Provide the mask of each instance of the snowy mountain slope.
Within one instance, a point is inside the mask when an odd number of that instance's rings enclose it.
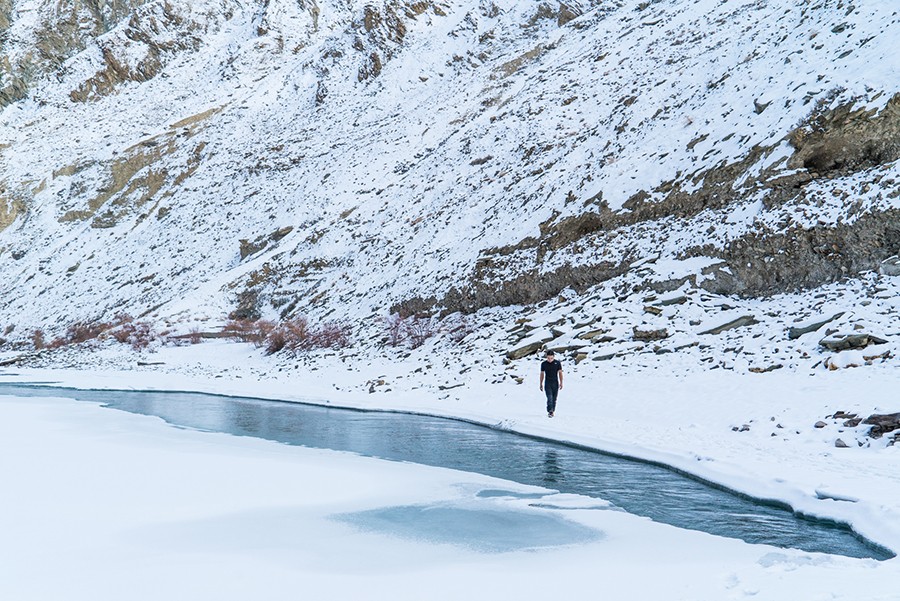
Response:
[[[716,293],[756,295],[818,285],[876,267],[881,259],[900,251],[898,100],[900,70],[894,56],[900,17],[885,3],[771,1],[543,2],[235,2],[206,0],[202,2],[145,2],[104,33],[73,43],[70,57],[29,84],[27,95],[3,109],[1,126],[2,323],[58,329],[78,319],[99,319],[119,311],[162,319],[222,319],[225,315],[378,317],[392,310],[462,311],[550,299],[566,288],[584,290],[607,281],[631,288],[676,289],[686,278]],[[45,2],[14,2],[8,32],[32,30]],[[7,56],[23,56],[35,41],[22,33],[3,39]],[[647,260],[667,267],[646,272]]]

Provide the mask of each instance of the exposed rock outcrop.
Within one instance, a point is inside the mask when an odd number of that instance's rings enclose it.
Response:
[[[132,14],[135,9],[151,0],[58,0],[42,2],[35,12],[40,16],[34,31],[35,46],[26,51],[0,54],[0,73],[4,85],[0,92],[0,107],[22,99],[27,95],[33,83],[41,78],[61,75],[62,66],[65,61],[87,47],[89,43],[108,32]],[[9,28],[14,17],[11,1],[5,0],[0,5],[0,33]]]
[[[873,438],[881,438],[883,435],[900,429],[900,413],[895,413],[891,414],[874,414],[869,416],[861,423],[872,426],[869,431],[869,435]]]

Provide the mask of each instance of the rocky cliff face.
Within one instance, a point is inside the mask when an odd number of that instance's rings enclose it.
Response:
[[[0,93],[0,107],[27,97],[34,82],[51,77],[59,77],[64,73],[66,61],[130,18],[145,0],[66,0],[35,2],[9,0],[0,4],[0,33],[2,40],[1,60],[3,83]]]
[[[339,315],[374,322],[390,311],[440,313],[539,303],[570,289],[582,294],[602,285],[621,293],[672,291],[686,284],[717,294],[755,296],[815,287],[864,272],[900,250],[900,71],[893,57],[900,20],[884,3],[728,2],[521,2],[488,0],[353,2],[299,0],[58,2],[0,1],[0,230],[0,322],[52,329],[122,311],[171,321],[244,316]]]

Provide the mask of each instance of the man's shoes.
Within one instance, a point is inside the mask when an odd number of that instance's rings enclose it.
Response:
[[[552,418],[554,415],[554,413],[552,412],[548,412],[548,418]]]

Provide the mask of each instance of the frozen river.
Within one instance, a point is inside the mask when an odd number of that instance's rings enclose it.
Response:
[[[175,426],[261,438],[293,445],[353,452],[361,455],[461,470],[608,501],[622,510],[667,524],[751,542],[854,557],[884,559],[893,555],[865,541],[845,525],[797,516],[785,507],[740,496],[661,466],[449,419],[387,412],[367,412],[245,398],[174,392],[89,391],[36,386],[0,385],[0,393],[22,397],[61,396],[99,403],[128,412],[156,416]],[[412,509],[410,514],[364,515],[366,523],[390,522],[390,527],[416,523],[417,516]],[[482,495],[511,494],[504,491],[483,491]]]

